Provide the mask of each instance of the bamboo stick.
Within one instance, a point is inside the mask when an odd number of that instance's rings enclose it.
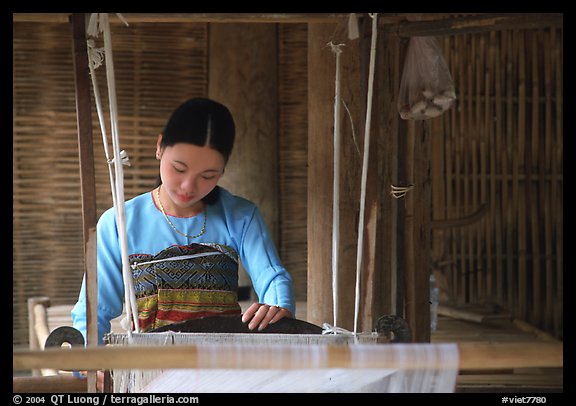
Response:
[[[446,191],[445,204],[447,217],[453,209],[454,201],[454,194],[453,187],[455,180],[454,165],[454,161],[456,141],[456,134],[455,129],[458,116],[456,107],[449,112],[450,121],[447,124],[448,130],[445,145],[444,157],[445,155]],[[447,278],[451,286],[451,296],[458,299],[457,275],[457,271],[454,267],[450,267]],[[455,246],[454,239],[456,230],[449,230],[446,234],[450,241],[450,247],[447,248],[447,256],[452,257],[455,251]],[[451,52],[447,55],[452,55],[451,62],[451,70],[453,73],[458,66],[459,58],[459,52]],[[459,37],[451,38],[450,47],[457,50],[457,41]],[[458,98],[461,98],[462,94],[459,88],[458,93]],[[458,81],[454,85],[458,90]],[[457,100],[457,107],[461,102]],[[457,81],[457,76],[453,78]]]
[[[544,32],[543,36],[544,48],[543,46],[544,58],[544,76],[545,80],[544,87],[545,106],[544,118],[545,122],[544,127],[544,134],[542,138],[543,148],[543,159],[540,166],[540,174],[539,178],[541,194],[541,202],[543,215],[544,241],[544,262],[545,284],[543,291],[545,297],[544,312],[544,329],[548,331],[553,331],[553,320],[554,308],[553,304],[554,294],[553,290],[554,280],[554,273],[552,256],[553,254],[553,241],[551,220],[553,207],[551,203],[555,200],[551,193],[553,180],[549,182],[547,181],[548,177],[552,172],[552,148],[554,137],[552,122],[552,99],[553,87],[552,80],[553,50],[554,44],[551,40],[551,32]]]
[[[481,198],[484,203],[490,199],[488,216],[483,223],[483,237],[485,241],[485,252],[484,269],[486,269],[485,292],[486,297],[495,298],[495,269],[493,259],[493,243],[491,230],[495,222],[495,218],[492,203],[495,191],[492,175],[496,173],[494,160],[493,137],[494,133],[492,124],[494,115],[492,94],[493,90],[492,82],[495,75],[494,55],[495,43],[495,32],[491,32],[488,37],[486,68],[484,83],[484,110],[484,121],[483,126],[484,130],[483,143],[483,166],[481,170],[482,176],[482,188]]]
[[[503,286],[503,292],[508,309],[515,311],[515,306],[517,293],[512,287],[504,290],[505,286],[516,287],[516,281],[514,276],[513,247],[514,236],[512,232],[514,228],[513,209],[513,189],[510,193],[511,188],[508,182],[504,182],[502,195],[503,205],[503,215],[505,242],[504,240],[505,252],[506,280]],[[512,67],[514,63],[513,57],[516,43],[513,46],[513,33],[509,31],[505,39],[505,58],[503,62],[505,69],[504,73],[506,88],[505,98],[506,98],[506,111],[505,116],[506,130],[504,134],[506,141],[506,152],[503,156],[503,166],[507,174],[513,172],[512,166],[515,164],[510,162],[514,146],[513,141],[515,138],[513,116],[514,118],[513,99],[513,72]]]
[[[527,109],[526,102],[526,88],[527,74],[526,70],[525,39],[524,33],[514,32],[516,43],[516,49],[518,53],[518,79],[517,83],[518,97],[518,106],[517,123],[518,129],[516,138],[517,143],[513,149],[512,161],[513,163],[512,173],[513,179],[513,211],[516,215],[516,219],[518,226],[516,239],[517,243],[516,247],[518,258],[518,263],[517,270],[518,274],[517,295],[517,301],[514,308],[514,313],[524,320],[527,316],[527,288],[528,290],[527,263],[525,254],[527,251],[527,241],[528,231],[526,221],[526,199],[521,196],[522,189],[529,190],[525,185],[530,184],[530,179],[527,179],[523,189],[520,182],[519,175],[521,167],[526,170],[525,153],[527,133],[526,124],[527,119],[526,114]]]
[[[554,35],[555,53],[557,57],[554,58],[557,62],[555,69],[555,83],[556,105],[555,130],[554,168],[553,173],[557,178],[552,183],[553,188],[552,193],[552,201],[557,203],[554,210],[555,216],[555,241],[563,241],[563,185],[562,181],[563,155],[563,36],[561,30],[557,41]],[[563,244],[555,244],[556,250],[556,258],[555,276],[556,274],[555,294],[557,309],[553,312],[554,324],[554,330],[558,336],[562,333],[563,315],[562,305],[563,301]]]
[[[484,66],[484,57],[485,53],[484,44],[484,37],[481,35],[475,35],[477,46],[476,57],[474,65],[475,84],[474,101],[475,106],[473,128],[476,130],[471,132],[473,136],[471,144],[472,149],[471,154],[471,189],[471,206],[476,206],[480,200],[479,195],[480,182],[479,177],[479,167],[483,161],[480,155],[482,132],[482,93],[482,75],[485,71]],[[482,257],[481,248],[480,228],[478,224],[474,224],[470,229],[471,237],[469,243],[469,249],[471,260],[471,302],[476,302],[482,297],[483,285],[483,268],[480,263]]]
[[[463,146],[462,134],[464,131],[465,114],[466,109],[462,100],[462,106],[459,112],[453,131],[457,135],[455,141],[455,161],[454,170],[455,174],[454,185],[454,200],[453,205],[455,208],[454,212],[461,217],[462,197],[462,174],[461,165],[462,167]],[[454,245],[453,251],[455,255],[460,257],[459,264],[455,268],[455,280],[457,291],[457,302],[462,303],[466,302],[465,287],[465,279],[463,276],[465,269],[464,258],[462,250],[463,239],[461,230],[456,230],[453,237]],[[466,55],[466,42],[467,36],[459,37],[456,40],[458,55]],[[463,96],[467,94],[467,89],[465,81],[464,69],[460,69],[459,76],[460,91]],[[462,63],[459,59],[459,64],[461,67]]]
[[[474,138],[473,128],[475,128],[473,120],[474,106],[474,77],[473,64],[469,63],[465,67],[466,75],[467,98],[461,125],[460,134],[462,146],[462,155],[463,189],[462,204],[460,207],[460,213],[463,214],[469,210],[471,193],[470,191],[471,179],[471,160],[473,139],[470,143],[470,133]],[[466,303],[471,301],[471,294],[474,284],[474,271],[472,263],[472,239],[471,226],[462,230],[463,236],[461,243],[462,266],[461,271],[464,272],[465,287],[464,292],[464,299]],[[466,48],[467,56],[467,60],[476,60],[476,37],[473,35],[468,35],[469,46]]]
[[[543,205],[544,191],[542,182],[537,173],[544,169],[545,150],[542,143],[547,134],[541,134],[540,113],[540,71],[539,60],[543,55],[539,52],[541,45],[541,33],[535,31],[527,33],[532,42],[527,48],[531,53],[532,92],[531,129],[531,145],[527,146],[527,157],[530,157],[530,162],[526,162],[526,204],[530,209],[528,214],[530,222],[531,250],[532,258],[531,262],[532,270],[532,294],[527,296],[526,300],[533,304],[530,309],[526,303],[526,315],[525,319],[538,326],[542,325],[542,314],[545,298],[543,294],[541,262],[541,248],[540,239],[543,234],[540,224],[540,209]]]
[[[237,345],[219,345],[219,352],[212,352],[209,362],[202,358],[203,345],[151,346],[111,346],[90,348],[52,349],[41,351],[17,350],[13,352],[13,370],[22,370],[49,367],[64,370],[133,369],[200,368],[300,369],[315,368],[417,368],[423,364],[411,351],[404,352],[402,357],[396,356],[399,346],[435,346],[431,344],[397,344],[395,345],[371,345],[374,356],[363,357],[361,363],[352,356],[357,346],[325,346],[324,357],[317,357],[318,351],[316,346],[302,346],[297,349],[301,356],[294,358],[289,346],[276,346],[268,350],[275,355],[268,357],[262,357],[264,347],[257,345],[245,346],[239,351]],[[563,344],[547,342],[537,343],[516,342],[495,344],[477,343],[458,343],[459,370],[478,369],[497,369],[543,367],[563,367]]]

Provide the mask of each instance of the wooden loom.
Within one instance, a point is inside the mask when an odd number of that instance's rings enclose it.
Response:
[[[203,344],[186,344],[173,347],[141,346],[126,348],[109,347],[105,348],[73,349],[66,353],[55,350],[47,350],[41,354],[33,351],[25,354],[15,353],[13,359],[13,368],[18,369],[37,368],[41,366],[62,369],[83,369],[87,370],[125,368],[137,368],[141,369],[156,368],[266,368],[272,365],[283,369],[332,367],[345,368],[359,367],[366,368],[418,368],[418,359],[409,354],[401,363],[392,353],[401,348],[393,346],[378,346],[379,356],[368,359],[360,364],[353,362],[353,347],[329,345],[323,349],[325,356],[322,362],[313,362],[314,354],[303,348],[298,350],[308,355],[309,361],[302,357],[295,366],[292,353],[283,351],[283,348],[276,347],[277,352],[270,359],[270,363],[264,362],[260,356],[264,348],[246,346],[242,348],[242,364],[234,363],[240,347],[223,345],[219,348],[218,355],[213,364],[206,364],[201,355],[206,348]],[[562,366],[562,346],[557,344],[533,345],[477,345],[460,345],[458,347],[459,355],[458,369],[486,369],[520,367],[543,367]],[[37,357],[34,361],[28,357]],[[413,344],[413,349],[420,346]]]
[[[365,351],[367,344],[349,345],[324,345],[319,351],[316,345],[303,345],[298,347],[296,352],[293,345],[279,344],[272,346],[228,344],[218,344],[216,352],[214,345],[207,344],[195,345],[188,344],[167,346],[148,345],[122,346],[109,346],[93,348],[51,349],[31,351],[14,351],[13,356],[13,370],[48,368],[67,370],[131,369],[178,369],[201,368],[206,370],[213,369],[267,369],[294,370],[330,368],[401,369],[416,369],[424,367],[422,353],[440,346],[432,344],[413,344],[369,345],[370,349],[365,357],[355,357],[355,347]],[[563,367],[563,345],[558,343],[508,343],[496,344],[474,343],[449,344],[457,349],[458,357],[456,367],[456,371],[543,367]],[[69,382],[70,385],[78,385],[78,382]],[[65,391],[65,387],[58,388]]]

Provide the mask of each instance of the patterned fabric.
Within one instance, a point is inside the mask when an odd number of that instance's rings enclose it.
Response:
[[[139,323],[142,333],[162,326],[195,318],[225,314],[240,314],[241,310],[237,300],[238,278],[238,263],[237,254],[229,247],[217,244],[199,244],[195,243],[184,246],[171,246],[154,255],[144,254],[132,254],[130,258],[137,302]]]

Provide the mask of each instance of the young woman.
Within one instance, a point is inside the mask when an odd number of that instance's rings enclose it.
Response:
[[[229,111],[223,104],[204,98],[194,98],[185,102],[175,110],[157,141],[156,157],[160,162],[160,184],[154,189],[125,202],[127,239],[129,256],[136,295],[139,329],[144,332],[173,323],[213,315],[232,315],[241,313],[237,295],[238,283],[238,263],[242,264],[250,276],[260,302],[254,303],[244,312],[242,319],[250,329],[262,329],[284,317],[293,317],[295,311],[292,278],[282,265],[258,207],[248,200],[233,195],[217,184],[223,174],[234,144],[235,124]],[[113,207],[100,216],[97,227],[98,306],[98,333],[101,344],[104,334],[110,332],[110,321],[122,313],[124,298],[120,247]],[[73,325],[86,336],[85,280],[72,313]]]

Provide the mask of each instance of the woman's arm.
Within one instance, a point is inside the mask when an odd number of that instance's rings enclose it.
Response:
[[[97,230],[97,261],[98,293],[97,305],[98,313],[98,336],[99,344],[103,344],[103,336],[111,330],[111,320],[122,314],[124,288],[121,270],[121,257],[113,209],[105,212],[98,221]],[[81,332],[86,340],[86,288],[84,275],[78,301],[71,311],[73,326]]]

